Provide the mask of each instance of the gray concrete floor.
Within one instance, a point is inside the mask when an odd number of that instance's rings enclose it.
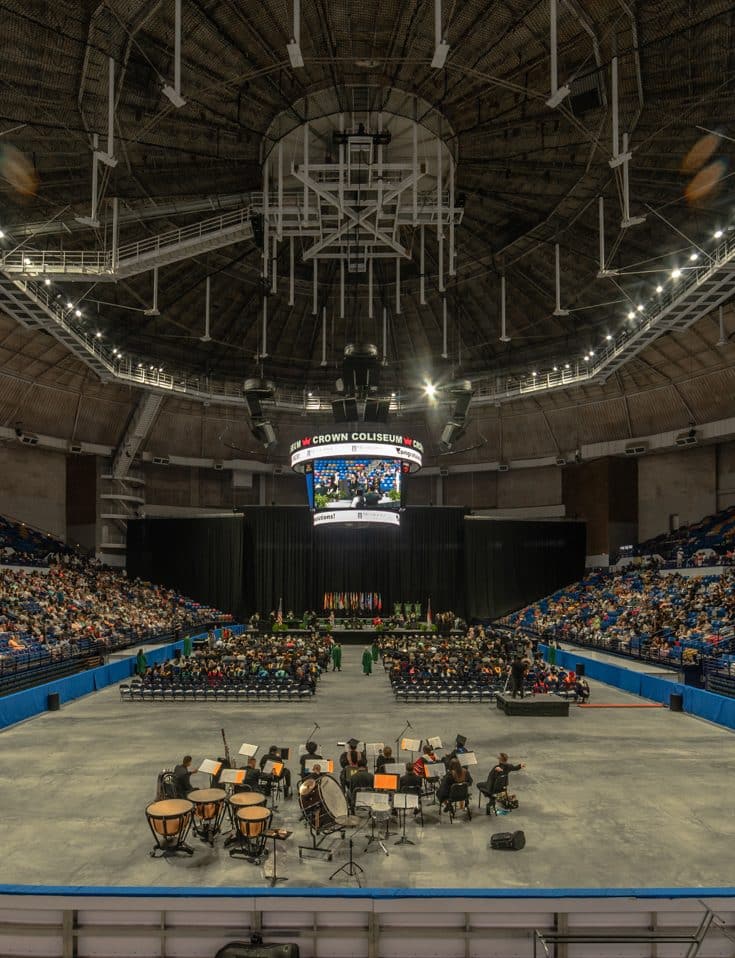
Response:
[[[364,855],[364,834],[355,839],[356,859],[364,867],[363,886],[434,887],[571,887],[710,886],[734,884],[735,813],[728,793],[735,766],[731,732],[665,709],[572,709],[568,719],[508,717],[488,705],[423,705],[413,708],[394,702],[382,665],[368,679],[359,672],[360,647],[345,647],[343,672],[324,676],[315,700],[307,704],[235,704],[121,703],[115,686],[2,732],[3,775],[0,796],[3,830],[3,883],[86,885],[264,886],[263,868],[227,856],[220,839],[213,850],[192,838],[197,853],[190,859],[154,860],[147,855],[152,843],[143,810],[153,798],[157,773],[190,751],[197,758],[222,754],[220,728],[224,726],[232,753],[244,742],[298,746],[317,721],[322,726],[316,737],[325,756],[338,757],[337,741],[353,735],[366,741],[394,741],[409,718],[418,737],[437,735],[450,744],[458,732],[467,735],[479,758],[476,779],[484,778],[499,749],[529,767],[511,777],[520,809],[498,819],[477,811],[475,793],[473,822],[438,823],[435,806],[427,808],[423,830],[410,821],[407,830],[414,846],[388,845],[389,857],[374,852]],[[334,861],[299,861],[296,845],[307,834],[299,819],[299,801],[282,801],[273,823],[290,827],[295,833],[279,866],[292,886],[332,887],[327,876],[346,859],[346,844],[337,842]],[[527,847],[520,853],[491,851],[487,846],[491,832],[524,829]],[[591,681],[593,703],[634,704],[641,700]],[[355,885],[354,880],[342,878],[332,884]]]

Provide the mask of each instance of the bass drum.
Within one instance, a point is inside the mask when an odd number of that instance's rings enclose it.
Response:
[[[299,786],[299,804],[306,820],[311,828],[316,831],[339,828],[336,820],[348,815],[348,804],[345,795],[336,779],[329,774],[322,774],[318,779],[307,779]]]

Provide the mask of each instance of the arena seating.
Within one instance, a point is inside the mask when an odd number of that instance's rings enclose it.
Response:
[[[48,565],[49,557],[61,554],[72,554],[73,550],[60,540],[48,534],[39,531],[23,523],[0,515],[0,561],[4,564],[41,567]]]
[[[170,590],[137,580],[131,581],[122,574],[67,554],[47,571],[39,572],[0,568],[0,676],[40,667],[69,658],[80,658],[152,639],[180,628],[224,618],[219,611],[201,605]]]
[[[632,554],[639,556],[662,556],[667,567],[683,566],[690,567],[732,563],[735,549],[735,505],[688,526],[683,526],[674,532],[662,534],[638,545]],[[677,555],[681,550],[681,562],[677,562]]]
[[[684,577],[673,574],[660,575],[652,570],[625,573],[598,572],[573,585],[507,617],[505,623],[545,636],[591,645],[650,659],[678,664],[696,661],[700,656],[720,654],[730,650],[735,634],[735,576],[731,573],[715,576]]]

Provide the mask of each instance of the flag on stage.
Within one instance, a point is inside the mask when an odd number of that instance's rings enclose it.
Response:
[[[283,623],[283,606],[282,597],[280,597],[279,602],[277,614],[277,618],[276,620],[279,625]]]
[[[427,608],[427,615],[426,620],[429,627],[432,623],[431,600],[429,596]]]

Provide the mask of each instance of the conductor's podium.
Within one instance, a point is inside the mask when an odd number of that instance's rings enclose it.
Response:
[[[497,708],[503,711],[506,715],[531,717],[569,716],[569,701],[558,696],[550,694],[533,695],[527,694],[522,698],[514,698],[506,692],[496,694],[496,702]]]

